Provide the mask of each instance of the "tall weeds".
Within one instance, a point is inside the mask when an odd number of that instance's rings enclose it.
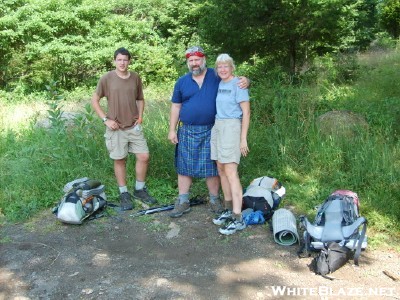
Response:
[[[392,54],[380,58],[381,64],[368,65],[368,58],[364,56],[360,67],[363,71],[353,83],[340,85],[331,81],[318,80],[319,84],[315,85],[308,84],[296,86],[266,82],[251,91],[253,116],[250,133],[251,154],[240,166],[241,173],[246,182],[257,176],[267,175],[279,178],[287,187],[286,205],[294,205],[296,212],[315,215],[314,207],[319,204],[332,192],[337,189],[349,189],[357,192],[361,199],[361,212],[369,219],[373,232],[378,236],[383,232],[390,235],[390,240],[399,243],[400,191],[400,162],[398,138],[400,99],[398,53]],[[364,117],[369,125],[369,129],[357,132],[350,136],[344,135],[328,135],[320,133],[316,126],[316,119],[321,115],[332,110],[350,110]]]
[[[285,76],[274,76],[254,82],[251,88],[251,124],[248,138],[250,150],[249,156],[242,159],[239,169],[242,184],[245,188],[253,178],[266,175],[278,178],[287,187],[287,195],[282,206],[292,206],[298,214],[315,215],[314,207],[319,204],[335,189],[349,189],[358,193],[361,200],[361,213],[369,219],[370,244],[386,245],[399,247],[400,185],[400,143],[399,139],[400,119],[399,52],[374,57],[363,55],[355,73],[348,71],[348,67],[339,66],[340,72],[321,72],[317,81],[294,85]],[[33,103],[42,103],[51,122],[51,128],[37,127],[37,121],[43,118],[43,111],[30,115],[16,127],[8,118],[20,102],[1,101],[2,114],[0,118],[0,212],[6,220],[19,221],[30,217],[40,210],[54,206],[62,195],[61,190],[65,183],[76,178],[87,176],[101,180],[106,186],[106,191],[110,201],[117,201],[118,192],[115,182],[112,163],[104,146],[104,125],[94,114],[89,104],[90,93],[82,94],[82,101],[76,103],[78,108],[73,122],[66,124],[62,118],[64,103],[69,103],[67,95],[49,105],[49,98],[37,97]],[[171,85],[159,90],[149,89],[143,125],[151,152],[151,160],[147,183],[154,196],[162,203],[170,203],[177,193],[176,175],[173,164],[174,148],[167,140]],[[325,135],[319,132],[316,125],[317,117],[331,110],[350,110],[361,115],[368,121],[369,130],[357,132],[353,136]],[[358,74],[349,81],[323,79],[326,74]],[[193,193],[207,194],[206,187],[203,180],[196,180],[192,189]],[[134,180],[134,157],[129,157],[128,162],[128,179],[131,184]],[[59,95],[55,86],[51,86],[54,95]],[[13,97],[1,93],[0,97]]]

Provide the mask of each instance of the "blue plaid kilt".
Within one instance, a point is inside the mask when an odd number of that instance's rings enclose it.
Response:
[[[178,174],[192,177],[201,178],[216,176],[218,176],[218,170],[215,161],[211,160],[210,148],[211,130],[214,125],[184,125],[180,122],[177,134],[179,143],[177,144],[175,154],[175,166]]]

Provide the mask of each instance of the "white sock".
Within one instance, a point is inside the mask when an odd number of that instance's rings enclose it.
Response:
[[[119,190],[121,194],[125,192],[128,192],[127,186],[121,186],[120,185]]]
[[[145,182],[137,181],[136,179],[135,188],[137,190],[142,190],[145,186]]]

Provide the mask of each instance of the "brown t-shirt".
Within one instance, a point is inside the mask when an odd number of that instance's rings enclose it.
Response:
[[[116,121],[119,125],[121,129],[131,128],[139,117],[139,113],[137,108],[136,101],[144,101],[143,89],[141,80],[138,74],[134,72],[130,72],[129,78],[125,79],[119,77],[115,71],[110,71],[102,76],[97,84],[96,93],[100,98],[105,97],[107,98],[108,104],[107,118]]]

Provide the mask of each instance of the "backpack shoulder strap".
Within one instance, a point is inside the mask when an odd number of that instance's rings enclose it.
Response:
[[[336,196],[329,196],[324,202],[319,209],[316,216],[314,223],[315,225],[319,225],[322,219],[322,217],[329,205],[331,204],[332,200],[336,198]]]
[[[342,200],[342,210],[343,218],[345,222],[345,225],[349,225],[353,223],[358,216],[357,217],[357,212],[355,209],[354,205],[354,201],[352,197],[346,195],[342,195],[344,196],[341,196]]]
[[[298,251],[297,252],[298,257],[301,258],[310,257],[311,255],[310,250],[311,252],[311,246],[310,248],[311,243],[311,239],[310,235],[306,230],[304,233],[304,237],[303,242]]]
[[[366,232],[367,225],[367,221],[366,218],[364,224],[363,222],[363,227],[359,236],[358,241],[357,248],[354,255],[354,262],[357,267],[359,263],[358,260],[361,253],[362,243],[364,240]]]

